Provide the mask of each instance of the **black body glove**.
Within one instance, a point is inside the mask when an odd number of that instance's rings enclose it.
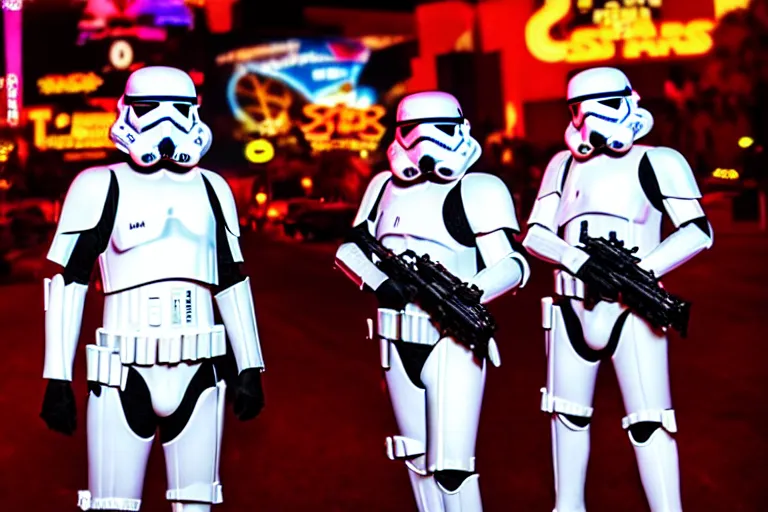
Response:
[[[610,277],[610,275],[597,265],[590,257],[580,268],[575,276],[580,279],[586,284],[588,297],[595,302],[599,300],[618,301],[619,291],[616,283]]]
[[[50,429],[66,435],[72,435],[76,428],[76,404],[74,395],[71,386],[71,382],[63,380],[49,379],[45,393],[40,417],[44,420]]]
[[[388,309],[401,310],[414,299],[414,290],[388,277],[374,292],[379,303],[379,307]]]
[[[264,396],[261,378],[261,370],[257,368],[250,368],[242,371],[238,376],[235,391],[234,413],[240,421],[246,421],[254,418],[260,413],[264,406]]]

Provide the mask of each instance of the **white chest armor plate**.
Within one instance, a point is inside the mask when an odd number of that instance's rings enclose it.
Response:
[[[115,222],[107,249],[100,257],[101,273],[105,294],[160,280],[190,280],[215,285],[218,280],[216,260],[216,223],[201,173],[196,168],[182,175],[163,170],[150,174],[140,174],[127,167],[114,169],[119,188],[119,199]]]
[[[641,184],[639,174],[639,164],[648,147],[635,145],[625,156],[617,158],[600,155],[581,163],[574,161],[566,178],[557,215],[557,225],[564,228],[564,240],[573,245],[578,245],[582,220],[588,220],[589,236],[608,236],[611,231],[615,231],[619,239],[624,241],[629,247],[640,246],[638,255],[642,256],[659,244],[662,215],[650,202]]]
[[[451,236],[445,224],[443,210],[447,195],[458,183],[441,184],[430,182],[425,182],[405,187],[399,187],[390,182],[386,187],[380,202],[378,220],[376,224],[376,236],[387,247],[399,254],[409,249],[420,255],[429,254],[432,260],[440,262],[453,274],[465,281],[470,279],[477,273],[476,248],[463,246]]]

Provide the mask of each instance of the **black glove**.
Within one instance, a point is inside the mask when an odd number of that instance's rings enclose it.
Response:
[[[406,304],[410,303],[414,298],[414,290],[388,277],[374,292],[380,307],[387,309],[400,310],[404,309]]]
[[[45,393],[40,417],[44,420],[50,429],[66,435],[72,435],[76,428],[76,404],[74,395],[71,386],[71,382],[63,380],[49,379]]]
[[[613,301],[618,301],[619,292],[618,285],[609,277],[611,276],[595,263],[591,257],[579,268],[575,276],[581,280],[586,284],[588,297],[594,301],[602,300]]]
[[[235,391],[234,413],[240,421],[246,421],[256,417],[264,407],[264,395],[262,385],[260,368],[250,368],[242,371],[238,376]]]

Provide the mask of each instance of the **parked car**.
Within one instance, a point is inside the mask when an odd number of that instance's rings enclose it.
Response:
[[[253,199],[246,212],[245,219],[241,223],[245,228],[258,231],[269,225],[278,226],[282,224],[291,209],[306,204],[317,203],[320,199],[311,197],[308,192],[308,188],[301,184],[307,178],[291,177],[293,178],[270,182],[269,186],[262,184],[255,190]]]
[[[28,247],[46,239],[53,228],[54,230],[58,214],[58,209],[55,202],[41,199],[25,199],[16,201],[9,201],[0,203],[0,249]]]
[[[317,199],[301,197],[286,199],[277,199],[267,202],[254,202],[249,206],[246,217],[246,227],[251,230],[255,231],[259,231],[268,225],[279,225],[283,223],[292,208],[301,207],[306,204],[319,202]]]
[[[358,208],[356,204],[344,202],[332,202],[316,201],[312,203],[307,203],[303,205],[298,205],[288,213],[283,223],[285,234],[290,237],[300,237],[305,240],[328,240],[342,238],[347,234],[352,224]]]

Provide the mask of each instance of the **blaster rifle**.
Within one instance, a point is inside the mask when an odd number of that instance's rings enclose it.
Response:
[[[638,266],[640,258],[636,257],[637,247],[630,249],[626,248],[624,242],[617,239],[616,232],[610,232],[608,240],[603,237],[595,238],[588,236],[588,222],[584,220],[581,224],[580,241],[582,248],[590,257],[593,262],[593,267],[598,270],[594,285],[600,288],[601,283],[608,283],[619,291],[620,301],[657,328],[666,328],[671,327],[679,332],[682,337],[686,337],[691,304],[669,293],[659,285],[659,281],[651,271],[647,271]],[[588,287],[591,282],[586,281]]]
[[[388,277],[402,284],[410,291],[412,300],[420,306],[438,325],[442,335],[452,336],[459,342],[470,348],[479,359],[488,357],[488,345],[496,330],[495,321],[485,306],[480,303],[483,292],[475,285],[470,286],[449,272],[443,265],[430,259],[429,255],[418,256],[410,249],[398,255],[384,246],[366,230],[360,228],[353,230],[351,240],[366,253],[374,255],[378,260],[376,264]]]

